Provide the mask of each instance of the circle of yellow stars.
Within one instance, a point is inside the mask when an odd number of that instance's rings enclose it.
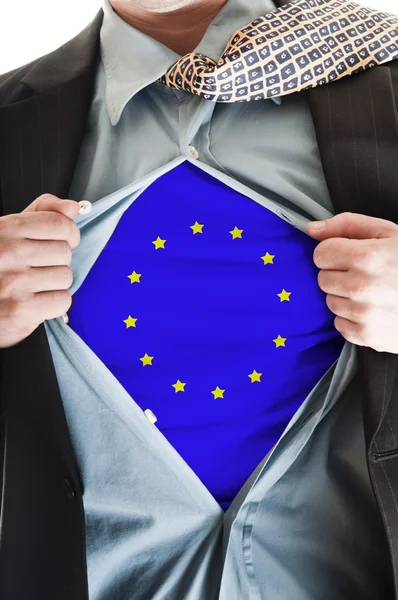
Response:
[[[261,382],[262,373],[253,370],[248,376],[252,384],[257,382]],[[235,226],[230,232],[232,240],[238,239],[242,239],[243,230]],[[146,353],[140,360],[143,366],[153,366],[154,356],[150,356]],[[198,234],[203,234],[204,225],[196,222],[189,227],[192,229],[193,235]],[[166,240],[159,237],[152,242],[156,250],[165,249]],[[176,393],[185,391],[186,382],[182,382],[178,379],[172,386]],[[224,398],[224,394],[226,390],[217,386],[211,393],[215,399]],[[137,283],[141,283],[141,278],[142,274],[136,273],[134,270],[128,277],[130,280],[131,284]],[[276,295],[280,298],[280,302],[289,301],[291,293],[283,289]],[[131,327],[135,328],[138,319],[130,316],[123,321],[126,325],[127,329]],[[272,260],[276,257],[266,252],[266,254],[260,257],[263,261],[263,265],[274,264]],[[272,341],[276,344],[276,348],[285,346],[286,339],[279,335]]]

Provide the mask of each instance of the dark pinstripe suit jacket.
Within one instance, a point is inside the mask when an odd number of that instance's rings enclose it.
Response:
[[[30,336],[17,345],[0,351],[0,599],[5,600],[84,600],[88,599],[85,554],[82,491],[44,326],[40,325]],[[0,215],[20,212],[45,191],[65,199],[72,180],[91,100],[103,13],[101,9],[94,19],[80,34],[56,51],[0,77]],[[352,211],[398,222],[398,61],[307,92],[327,183],[336,212]],[[363,405],[369,472],[390,545],[395,584],[390,597],[398,600],[398,483],[398,387],[397,374],[398,356],[358,346],[360,384],[363,390]]]

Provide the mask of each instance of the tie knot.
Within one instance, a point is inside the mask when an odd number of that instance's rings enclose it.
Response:
[[[180,58],[158,82],[216,102],[235,102],[275,98],[333,82],[346,76],[354,74],[398,58],[398,17],[362,6],[346,0],[296,0],[259,17],[233,34],[218,62],[202,54],[192,52]]]
[[[205,90],[207,85],[211,83],[209,81],[203,82],[209,78],[215,83],[215,79],[214,74],[215,70],[218,66],[216,62],[205,55],[193,52],[183,56],[169,68],[165,75],[158,80],[158,82],[177,89],[191,91],[191,87],[204,86]]]

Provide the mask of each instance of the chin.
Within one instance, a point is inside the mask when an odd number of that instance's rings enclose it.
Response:
[[[154,12],[158,13],[169,12],[176,10],[195,3],[198,0],[130,0],[129,4],[134,4],[139,8],[150,12]]]

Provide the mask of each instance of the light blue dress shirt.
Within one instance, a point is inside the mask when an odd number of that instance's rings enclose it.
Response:
[[[289,600],[384,599],[389,569],[389,552],[367,469],[355,346],[346,342],[340,356],[313,389],[269,454],[261,461],[225,514],[200,480],[103,363],[61,317],[44,322],[69,427],[83,483],[90,600]],[[158,177],[187,160],[304,232],[308,220],[328,218],[334,214],[321,166],[312,120],[304,93],[285,97],[280,105],[270,101],[221,105],[154,83],[179,56],[123,21],[104,0],[104,18],[93,97],[82,147],[69,194],[70,199],[92,201],[92,211],[75,218],[82,234],[79,246],[73,250],[71,295],[78,290],[127,208]],[[196,50],[217,60],[232,32],[275,7],[270,0],[229,0],[210,26]],[[96,318],[89,310],[86,319]]]

